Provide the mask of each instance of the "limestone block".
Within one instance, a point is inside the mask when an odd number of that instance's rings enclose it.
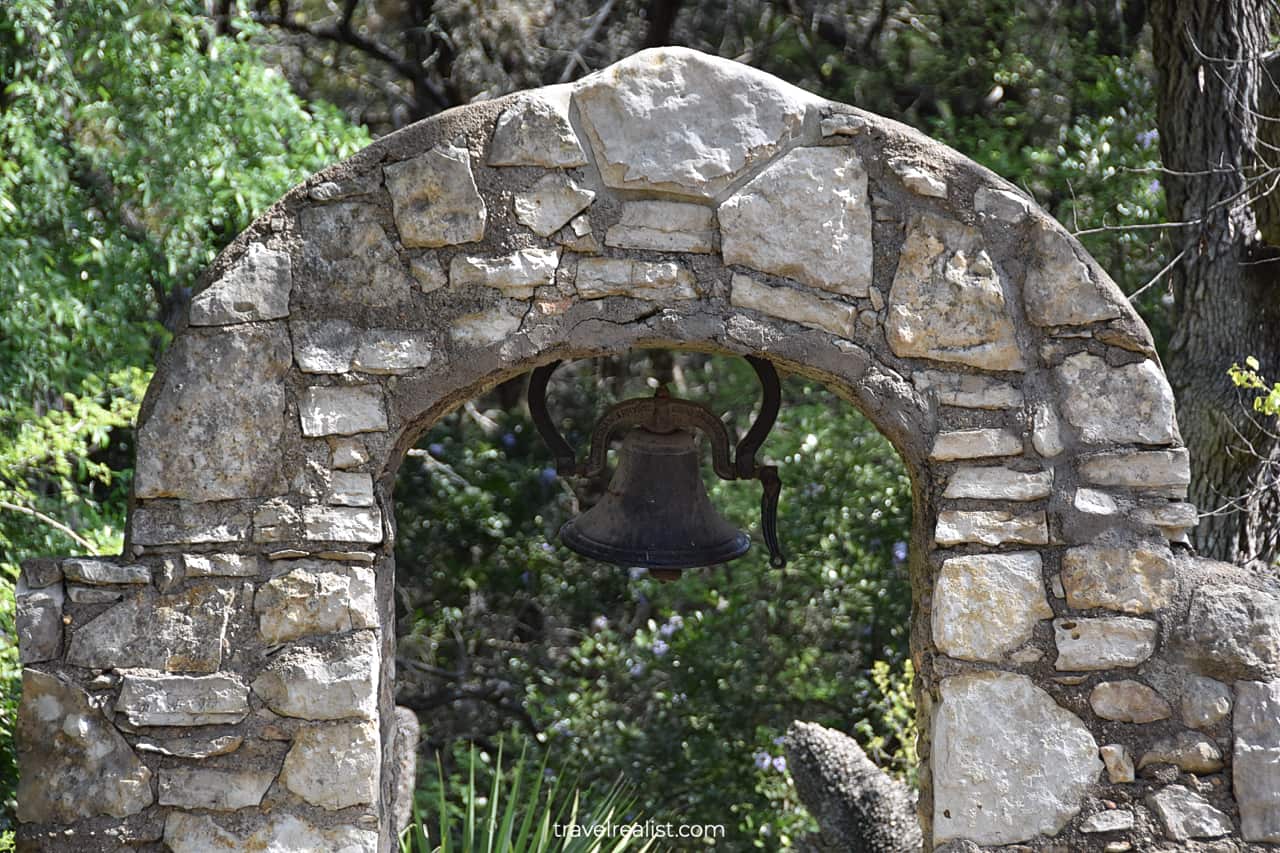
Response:
[[[853,149],[840,147],[792,149],[719,206],[724,262],[790,278],[820,289],[848,296],[866,297],[872,276],[872,221],[865,170]]]
[[[1018,455],[1022,453],[1022,440],[1009,429],[989,428],[978,428],[939,433],[935,438],[930,454],[931,459],[942,461]]]
[[[256,577],[260,570],[260,562],[258,557],[251,555],[229,554],[188,554],[182,556],[186,578],[194,578],[220,576],[225,577]]]
[[[1066,418],[1077,430],[1082,440],[1088,443],[1113,443],[1172,444],[1177,437],[1174,421],[1174,403],[1172,391],[1163,373],[1154,361],[1149,360],[1112,368],[1103,359],[1086,352],[1069,356],[1054,372],[1062,397],[1063,412]]]
[[[1179,842],[1195,838],[1215,838],[1231,834],[1233,827],[1230,818],[1199,795],[1180,785],[1170,785],[1147,796],[1146,803],[1159,818],[1165,829],[1167,836]]]
[[[349,372],[356,349],[361,340],[361,335],[348,322],[341,320],[303,321],[295,320],[290,325],[294,360],[303,373],[342,374]]]
[[[1183,635],[1184,654],[1204,670],[1230,678],[1271,677],[1280,667],[1280,596],[1234,584],[1219,584],[1198,588],[1193,594]]]
[[[49,586],[36,590],[28,590],[25,578],[20,580],[16,591],[15,620],[19,652],[19,661],[23,664],[54,660],[61,656],[63,645],[63,606],[66,596],[62,584]]]
[[[397,305],[410,301],[416,288],[416,281],[405,269],[396,246],[379,223],[382,215],[380,207],[365,203],[341,203],[329,205],[304,207],[299,215],[302,241],[302,274],[298,277],[300,290],[305,289],[307,297],[337,306],[360,304],[373,307]]]
[[[315,541],[333,541],[375,544],[382,542],[383,534],[381,514],[377,507],[309,506],[302,509],[306,538]]]
[[[542,177],[527,190],[514,195],[513,206],[516,219],[538,235],[544,237],[550,236],[593,203],[595,192],[581,187],[570,178],[559,173],[551,173]]]
[[[1030,200],[1017,193],[999,188],[981,187],[974,193],[974,208],[981,214],[1009,224],[1017,224],[1026,219],[1034,206]]]
[[[487,161],[490,166],[540,166],[550,168],[569,168],[587,165],[587,160],[568,116],[570,91],[568,87],[552,87],[520,95],[518,101],[499,115],[492,136]]]
[[[139,671],[124,673],[121,690],[115,709],[126,716],[130,724],[137,726],[191,726],[233,724],[240,722],[249,713],[248,688],[236,675],[224,673],[202,676],[178,676]]]
[[[614,188],[650,190],[709,200],[728,188],[732,181],[770,158],[802,131],[806,111],[820,102],[816,97],[747,66],[689,50],[669,47],[643,51],[578,82],[574,97],[605,184]]]
[[[1156,691],[1144,684],[1133,680],[1099,682],[1089,695],[1090,706],[1099,717],[1109,720],[1134,723],[1148,723],[1169,718],[1172,712],[1170,706]]]
[[[505,308],[499,307],[489,311],[463,316],[454,321],[450,330],[450,334],[453,341],[467,346],[482,347],[505,341],[520,329],[522,317],[509,313]]]
[[[322,828],[295,816],[286,814],[273,814],[263,818],[261,824],[250,830],[239,821],[231,828],[223,828],[209,816],[173,811],[168,814],[164,828],[164,842],[173,853],[207,853],[224,850],[259,851],[266,853],[315,853],[320,850],[336,853],[378,853],[378,835],[376,831],[347,826]]]
[[[1157,622],[1129,617],[1107,617],[1103,618],[1055,619],[1054,626],[1058,658],[1055,664],[1056,669],[1068,671],[1088,671],[1137,666],[1151,656],[1154,650],[1157,632]]]
[[[149,589],[109,608],[88,622],[73,628],[66,657],[67,663],[88,668],[140,668],[173,672],[212,673],[220,669],[225,635],[234,593],[206,581],[189,585],[177,594],[161,595]]]
[[[919,195],[927,197],[946,198],[948,189],[946,181],[932,170],[921,165],[893,159],[890,163],[891,169],[895,172],[906,188]]]
[[[1051,458],[1057,456],[1065,449],[1061,434],[1060,423],[1053,404],[1046,402],[1041,402],[1036,404],[1033,410],[1033,420],[1032,443],[1037,453],[1046,458]]]
[[[1003,845],[1057,833],[1080,811],[1084,798],[1102,770],[1098,747],[1087,727],[1025,676],[998,672],[985,672],[946,678],[940,684],[942,699],[934,714],[932,766],[934,770],[934,844],[964,838],[983,845]]]
[[[1108,809],[1094,814],[1085,819],[1080,826],[1080,832],[1092,834],[1123,831],[1134,828],[1135,822],[1133,812],[1127,809]]]
[[[30,589],[49,587],[60,582],[63,578],[60,560],[51,558],[31,558],[21,561],[21,575]]]
[[[138,813],[152,804],[151,771],[140,762],[129,745],[83,690],[49,674],[25,668],[15,736],[19,768],[18,791],[18,819],[23,822],[66,823],[99,816],[122,818]]]
[[[949,656],[969,660],[999,661],[1003,655],[1030,640],[1036,621],[1054,616],[1044,594],[1041,557],[1036,551],[1005,554],[972,555],[950,558],[944,562],[935,588],[932,615],[933,638],[940,650]]]
[[[1171,555],[1166,547],[1157,547],[1151,544],[1139,544],[1129,547],[1090,545],[1068,549],[1063,558],[1061,575],[1069,606],[1076,609],[1104,608],[1133,614],[1150,612],[1168,606],[1178,589]]]
[[[735,273],[732,278],[731,303],[736,307],[753,310],[843,337],[851,337],[857,309],[853,306],[830,299],[825,299],[795,288],[775,287],[757,281],[745,275]]]
[[[159,505],[137,505],[129,517],[130,534],[129,541],[135,545],[162,545],[177,544],[188,545],[232,543],[247,540],[250,530],[250,519],[247,513],[237,505],[223,502],[209,503],[192,503],[183,501],[175,504]]]
[[[1214,679],[1196,675],[1190,675],[1184,680],[1181,707],[1183,723],[1192,728],[1204,729],[1214,725],[1226,717],[1232,710],[1232,698],[1231,689],[1226,685]]]
[[[1175,501],[1153,506],[1143,506],[1135,509],[1131,517],[1138,523],[1157,527],[1166,537],[1177,540],[1188,530],[1198,526],[1199,514],[1197,509],[1193,504]]]
[[[446,274],[439,261],[434,254],[429,253],[422,255],[415,256],[410,259],[410,273],[419,286],[420,291],[424,294],[432,293],[445,287],[448,282]]]
[[[1056,223],[1044,219],[1036,224],[1029,257],[1033,260],[1027,270],[1023,286],[1024,300],[1028,318],[1039,326],[1081,325],[1124,316],[1124,297],[1117,286],[1108,279],[1095,282],[1089,268],[1076,253],[1073,242]]]
[[[1182,771],[1199,775],[1214,773],[1222,769],[1224,765],[1221,752],[1215,744],[1194,732],[1181,732],[1173,736],[1158,740],[1143,755],[1138,764],[1139,770],[1154,764],[1171,764],[1177,766]]]
[[[284,377],[292,363],[289,336],[281,323],[232,327],[211,335],[183,334],[174,341],[152,386],[150,398],[155,403],[143,413],[137,432],[137,460],[134,488],[137,499],[171,497],[199,501],[215,501],[278,494],[283,486],[278,449],[285,440],[285,398]]]
[[[1119,510],[1116,500],[1106,493],[1101,491],[1084,488],[1077,489],[1073,498],[1073,506],[1079,512],[1090,515],[1103,516],[1115,516]]]
[[[421,332],[384,329],[375,329],[360,333],[358,346],[355,350],[352,364],[353,370],[371,374],[396,374],[426,367],[433,361],[435,347]]]
[[[415,158],[383,167],[386,185],[392,197],[395,222],[403,245],[410,248],[434,248],[483,240],[488,210],[475,184],[468,149],[456,144],[443,144]]]
[[[1101,747],[1099,751],[1107,770],[1109,780],[1116,784],[1132,783],[1135,779],[1135,769],[1132,759],[1124,745],[1118,744],[1111,744]]]
[[[189,321],[192,326],[225,325],[279,319],[289,316],[289,300],[292,283],[292,267],[288,252],[271,250],[260,244],[255,243],[250,245],[243,256],[216,281],[191,299]]]
[[[450,266],[450,280],[454,288],[475,287],[489,287],[499,290],[504,296],[523,299],[531,297],[535,288],[553,285],[560,258],[560,249],[527,248],[519,250],[507,256],[489,258],[455,255]]]
[[[703,205],[665,201],[644,200],[624,203],[621,220],[607,230],[605,240],[606,245],[623,248],[701,253],[713,253],[715,232],[712,208]]]
[[[1165,451],[1125,451],[1095,454],[1082,460],[1080,464],[1080,472],[1085,481],[1096,485],[1124,487],[1155,491],[1173,497],[1184,498],[1190,481],[1189,458],[1185,448]]]
[[[84,584],[149,584],[151,580],[151,571],[145,565],[126,564],[105,560],[81,558],[72,558],[62,561],[62,570],[67,580]]]
[[[611,296],[625,296],[659,302],[696,299],[695,281],[691,272],[681,264],[670,262],[654,262],[620,258],[584,258],[578,262],[575,284],[578,295],[584,299],[596,299]]]
[[[1000,276],[982,244],[978,231],[932,215],[921,215],[911,224],[890,290],[886,335],[893,354],[906,358],[922,358],[959,363],[990,370],[1019,371],[1027,368],[1015,335]]]
[[[369,460],[368,452],[362,441],[357,438],[339,438],[332,440],[332,450],[331,467],[336,470],[344,470],[358,468],[366,464]]]
[[[820,122],[820,130],[823,137],[842,136],[857,136],[864,132],[870,124],[866,119],[854,114],[839,113],[822,118]]]
[[[374,505],[374,499],[372,475],[368,473],[343,471],[332,471],[331,480],[331,491],[329,502],[334,505],[360,507],[369,507]]]
[[[266,501],[254,511],[254,541],[259,543],[280,542],[301,538],[301,514],[288,498],[283,497]]]
[[[590,219],[585,215],[579,215],[572,220],[554,239],[561,245],[574,252],[588,254],[597,254],[600,250],[600,246],[594,235]]]
[[[261,636],[267,644],[278,644],[309,636],[335,633],[377,626],[373,570],[364,566],[345,566],[341,564],[307,560],[287,563],[287,570],[258,588],[254,603]]]
[[[979,409],[1003,409],[1020,408],[1024,401],[1022,392],[1013,385],[988,377],[971,374],[958,374],[927,370],[913,372],[912,381],[918,390],[932,394],[940,405]]]
[[[377,724],[371,720],[325,726],[308,726],[300,729],[294,737],[292,746],[285,758],[280,777],[284,786],[310,804],[333,810],[359,805],[377,803],[381,769],[381,745]]]
[[[66,597],[75,604],[96,604],[113,603],[123,599],[124,593],[118,588],[109,588],[69,585],[66,588]]]
[[[1234,737],[1233,788],[1240,811],[1242,836],[1248,841],[1271,843],[1280,843],[1280,679],[1267,682],[1242,681],[1236,683],[1236,706],[1233,721]]]
[[[364,432],[385,431],[388,427],[382,392],[379,386],[373,384],[340,387],[314,386],[306,389],[300,402],[299,411],[303,435],[310,437],[333,435],[351,435]]]
[[[253,692],[274,712],[284,716],[315,720],[327,720],[351,718],[376,719],[380,656],[375,633],[371,631],[358,631],[332,639],[305,641],[286,648],[273,657],[252,685]]]
[[[169,738],[161,740],[149,738],[139,738],[136,743],[136,750],[146,752],[150,752],[166,756],[199,760],[233,753],[243,745],[243,737],[239,735],[226,735],[211,737]]]
[[[950,546],[966,543],[975,543],[993,546],[1007,544],[1048,544],[1048,531],[1046,515],[1043,511],[1016,514],[1006,511],[961,511],[947,510],[939,513],[935,536],[935,540],[939,545]]]
[[[259,806],[276,775],[274,770],[245,770],[239,771],[192,767],[170,767],[159,770],[158,805],[228,811]]]
[[[950,476],[943,498],[973,498],[994,500],[1027,501],[1048,497],[1052,491],[1054,475],[1052,471],[1021,472],[1002,467],[966,467],[958,469]]]

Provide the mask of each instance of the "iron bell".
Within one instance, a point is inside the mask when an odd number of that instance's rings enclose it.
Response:
[[[763,485],[762,530],[774,566],[786,564],[777,539],[776,513],[780,484],[775,467],[756,465],[755,454],[776,419],[781,397],[776,372],[767,360],[748,357],[765,391],[761,413],[730,459],[730,440],[723,424],[709,409],[691,401],[673,398],[664,386],[652,398],[623,401],[608,409],[593,432],[588,460],[579,464],[574,450],[557,431],[546,409],[546,386],[559,361],[535,369],[530,382],[529,405],[536,428],[555,455],[557,471],[562,475],[596,476],[604,470],[610,441],[624,431],[618,465],[604,496],[593,507],[565,524],[559,534],[565,545],[583,556],[628,567],[645,567],[661,580],[677,579],[683,569],[718,564],[743,556],[750,548],[750,538],[723,518],[712,504],[703,485],[696,431],[704,433],[710,441],[712,465],[720,479],[759,479]]]

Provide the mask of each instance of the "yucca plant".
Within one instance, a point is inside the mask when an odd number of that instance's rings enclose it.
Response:
[[[556,827],[580,827],[586,830],[596,827],[641,823],[632,813],[635,800],[621,783],[613,785],[590,809],[584,808],[582,794],[575,784],[566,782],[563,774],[556,774],[548,787],[545,760],[529,781],[525,751],[510,773],[503,773],[501,744],[487,799],[482,799],[476,785],[477,754],[473,744],[469,750],[468,781],[463,793],[465,815],[457,822],[451,815],[443,777],[438,761],[437,829],[434,839],[416,799],[413,808],[413,820],[400,837],[400,853],[622,853],[630,849],[642,853],[656,849],[652,840],[643,841],[634,835],[621,834],[616,838],[597,836],[589,832],[556,832]]]

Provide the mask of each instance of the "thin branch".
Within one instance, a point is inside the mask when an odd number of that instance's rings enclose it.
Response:
[[[1163,277],[1176,266],[1176,265],[1184,256],[1187,250],[1184,248],[1164,267],[1150,280],[1127,297],[1131,303],[1136,299],[1144,292],[1153,286]]]
[[[93,554],[97,555],[97,547],[82,537],[68,526],[45,514],[31,508],[0,500],[0,509],[19,513],[32,517],[53,528],[63,533],[73,540],[76,544]]]
[[[586,64],[582,56],[582,51],[592,42],[610,14],[617,0],[606,0],[592,19],[583,35],[571,53],[558,80],[559,84],[570,82],[573,78],[575,68],[580,67],[585,71],[590,72],[590,68]]]

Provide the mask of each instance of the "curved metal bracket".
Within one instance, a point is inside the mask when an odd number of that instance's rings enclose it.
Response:
[[[562,362],[558,360],[536,368],[532,373],[528,393],[530,413],[535,427],[555,458],[557,474],[570,475],[577,473],[576,453],[570,444],[565,440],[556,427],[547,410],[546,390],[551,375]]]
[[[630,427],[641,427],[656,433],[669,433],[685,427],[699,428],[710,440],[713,469],[722,480],[737,480],[730,456],[730,441],[725,426],[710,410],[695,402],[671,397],[664,385],[653,398],[632,399],[615,404],[603,415],[592,435],[590,452],[584,469],[586,476],[595,476],[605,469],[609,442],[620,430]]]

